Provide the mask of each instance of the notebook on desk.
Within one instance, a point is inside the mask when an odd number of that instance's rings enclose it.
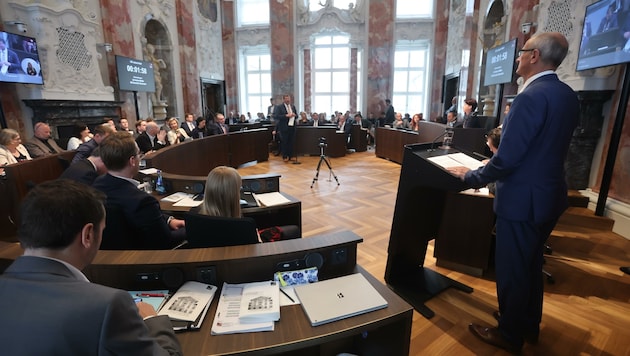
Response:
[[[316,326],[369,312],[387,307],[387,302],[369,282],[365,278],[362,274],[357,273],[341,277],[304,285],[298,285],[294,287],[295,292],[298,297],[303,308],[312,325]]]

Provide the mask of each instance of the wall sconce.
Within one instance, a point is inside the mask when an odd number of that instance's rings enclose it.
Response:
[[[111,52],[113,48],[112,44],[110,43],[97,43],[96,45],[99,47],[103,47],[103,49],[107,52]]]
[[[521,32],[526,35],[530,33],[532,29],[535,25],[535,23],[527,22],[521,24]]]
[[[14,26],[19,32],[26,33],[28,29],[27,25],[25,23],[18,21],[5,21],[5,24],[8,25]]]

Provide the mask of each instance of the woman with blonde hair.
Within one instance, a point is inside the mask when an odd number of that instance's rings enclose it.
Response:
[[[6,128],[0,131],[0,175],[4,175],[4,169],[1,167],[6,165],[15,163],[26,160],[30,160],[32,159],[27,150],[21,143],[21,139],[19,133],[13,129]]]
[[[225,166],[218,166],[211,171],[207,177],[204,194],[204,200],[200,208],[200,213],[205,215],[214,216],[230,217],[235,218],[241,217],[240,194],[242,179],[239,173],[234,168]]]
[[[172,117],[166,121],[166,124],[169,129],[167,133],[167,139],[170,145],[172,145],[192,139],[188,135],[183,128],[179,127],[179,123],[176,118]]]
[[[242,179],[237,170],[231,167],[223,166],[216,167],[208,174],[204,192],[204,200],[199,209],[199,213],[204,215],[233,218],[238,218],[242,217],[240,201],[240,195]],[[288,225],[286,226],[274,226],[262,229],[258,229],[259,236],[259,240],[263,242],[268,242],[280,240],[291,239],[300,237],[299,228],[294,225]]]

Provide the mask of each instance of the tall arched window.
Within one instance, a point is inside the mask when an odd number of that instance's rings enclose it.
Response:
[[[336,111],[340,111],[344,112],[349,109],[350,97],[350,86],[351,52],[349,41],[350,37],[346,35],[338,34],[327,34],[325,35],[319,35],[314,38],[312,47],[312,111],[330,113]]]
[[[394,65],[393,96],[393,102],[397,111],[412,115],[416,113],[427,113],[428,87],[429,45],[428,41],[398,41],[395,48]]]

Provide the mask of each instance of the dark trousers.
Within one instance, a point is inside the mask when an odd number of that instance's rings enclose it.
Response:
[[[293,155],[293,151],[295,132],[295,126],[288,126],[287,129],[281,131],[280,134],[281,134],[280,141],[280,146],[283,158],[291,158]]]
[[[544,244],[558,220],[542,223],[511,221],[497,217],[496,224],[496,256],[495,261],[497,294],[500,314],[499,329],[505,338],[515,346],[523,345],[523,335],[538,336],[542,314],[543,292],[543,276],[542,272]]]

